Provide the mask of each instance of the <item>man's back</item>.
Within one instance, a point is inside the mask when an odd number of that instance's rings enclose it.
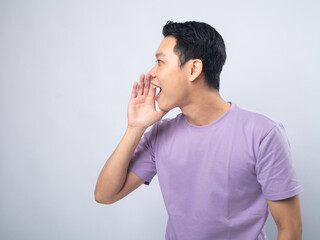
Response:
[[[146,185],[150,183],[154,175],[157,173],[169,218],[167,226],[166,239],[240,239],[267,239],[263,227],[268,215],[268,207],[266,199],[275,200],[291,197],[301,192],[301,188],[299,184],[293,168],[289,145],[283,125],[261,114],[243,109],[232,103],[230,109],[221,117],[208,125],[202,126],[191,125],[182,113],[171,119],[163,119],[153,125],[150,131],[145,133],[134,153],[129,166],[130,170],[145,180]]]

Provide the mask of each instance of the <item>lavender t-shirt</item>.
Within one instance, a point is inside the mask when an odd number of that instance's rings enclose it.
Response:
[[[290,150],[290,144],[282,124],[258,113],[244,109],[232,102],[231,106],[225,114],[215,121],[205,126],[196,126],[189,123],[183,113],[178,114],[175,118],[161,120],[155,123],[150,130],[144,133],[133,155],[128,168],[144,180],[147,186],[157,173],[168,216],[165,240],[263,240],[268,239],[265,233],[264,225],[268,215],[268,207],[266,199],[271,200],[278,200],[288,198],[299,194],[302,190],[296,175]]]

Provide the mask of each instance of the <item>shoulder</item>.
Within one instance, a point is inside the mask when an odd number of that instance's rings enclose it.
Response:
[[[170,130],[174,129],[180,125],[181,117],[182,113],[180,113],[176,115],[176,117],[162,119],[156,123],[157,132],[170,132]]]
[[[176,128],[179,124],[180,118],[181,120],[181,114],[183,113],[179,113],[176,117],[168,118],[164,118],[156,122],[152,125],[150,130],[147,130],[147,137],[153,138],[155,140],[161,135],[166,135],[169,133],[173,132],[172,130]]]
[[[256,135],[260,136],[260,138],[262,138],[268,134],[272,129],[277,128],[282,128],[283,130],[283,126],[281,122],[277,119],[273,118],[255,110],[248,109],[243,107],[236,106],[234,110],[234,117],[237,122],[242,128],[252,132]]]

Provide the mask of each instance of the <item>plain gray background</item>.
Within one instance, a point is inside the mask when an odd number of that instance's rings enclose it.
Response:
[[[226,43],[227,59],[221,75],[221,95],[225,100],[233,102],[244,108],[259,112],[283,123],[290,141],[296,171],[303,190],[300,197],[303,219],[303,239],[320,239],[319,228],[320,224],[319,161],[320,150],[318,141],[320,116],[318,107],[320,86],[319,79],[320,6],[319,1],[111,1],[32,1],[0,0],[0,76],[1,144],[0,187],[1,191],[0,226],[0,239],[112,239],[164,240],[167,215],[156,175],[149,186],[143,185],[127,197],[112,205],[97,204],[94,199],[94,190],[97,178],[103,165],[121,140],[127,125],[127,109],[133,82],[139,80],[139,74],[148,72],[155,63],[154,55],[162,39],[161,30],[167,20],[180,21],[194,20],[207,22],[219,31]],[[277,230],[270,213],[266,226],[267,233],[270,239],[276,239]],[[176,107],[163,118],[173,118],[181,111]]]

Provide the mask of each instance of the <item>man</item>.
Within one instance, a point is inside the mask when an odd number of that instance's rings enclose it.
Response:
[[[299,194],[302,190],[293,167],[289,143],[283,125],[261,114],[241,108],[233,102],[223,100],[219,93],[220,74],[226,59],[224,41],[218,32],[207,24],[199,22],[176,23],[168,21],[163,30],[164,38],[156,53],[156,64],[146,76],[141,74],[139,84],[134,82],[127,113],[128,127],[121,141],[104,166],[97,181],[95,196],[97,202],[108,204],[118,201],[143,184],[148,185],[157,173],[168,216],[166,240],[206,240],[217,239],[244,240],[267,239],[264,228],[269,208],[278,228],[278,240],[302,239],[302,224],[299,198]],[[174,119],[162,119],[165,113],[178,106],[182,111]],[[152,124],[151,131],[143,133]],[[155,107],[155,100],[158,104],[159,112]],[[161,91],[156,95],[156,87]]]

